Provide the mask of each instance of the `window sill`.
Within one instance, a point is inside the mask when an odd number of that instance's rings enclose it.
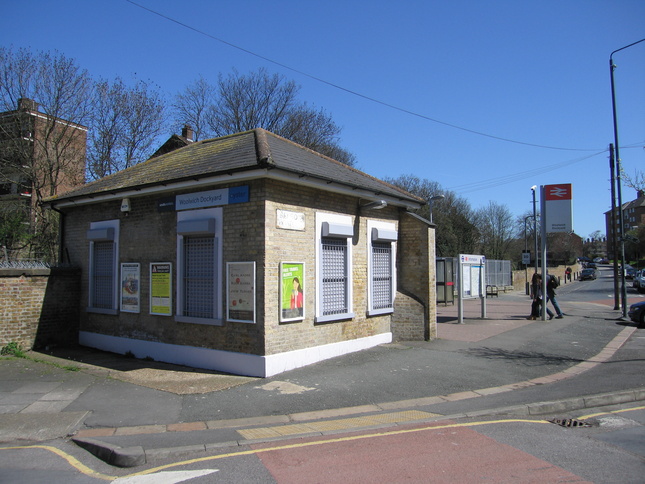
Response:
[[[111,315],[118,315],[118,310],[114,309],[96,308],[91,307],[87,307],[85,312],[92,313]]]
[[[349,319],[353,319],[356,315],[352,312],[353,313],[347,313],[335,314],[327,316],[319,316],[315,318],[315,323],[323,323],[336,321]]]
[[[223,326],[223,319],[212,319],[191,317],[175,315],[175,321],[181,323],[199,324],[206,325],[219,326]]]
[[[380,309],[376,309],[368,310],[367,312],[367,316],[374,316],[391,314],[395,311],[394,310],[393,308],[384,308]]]

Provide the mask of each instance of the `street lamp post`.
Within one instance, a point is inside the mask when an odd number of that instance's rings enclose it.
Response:
[[[535,256],[534,264],[534,268],[536,274],[538,271],[538,245],[537,224],[537,220],[536,197],[536,192],[537,186],[531,186],[532,196],[533,207],[534,241],[534,258]]]
[[[429,202],[430,222],[433,223],[433,202],[441,200],[445,198],[444,194],[440,194],[438,195],[432,196],[429,200]]]
[[[525,252],[528,252],[527,225],[527,221],[531,218],[534,218],[533,214],[528,216],[524,218],[524,230],[525,248]],[[529,263],[525,264],[526,294],[527,295],[531,295],[530,291],[530,287],[528,279],[528,265],[530,265],[530,257],[529,259]]]
[[[627,301],[625,279],[625,248],[624,219],[622,207],[621,170],[621,162],[619,152],[617,117],[615,93],[614,72],[616,66],[613,62],[613,55],[618,52],[645,41],[645,39],[640,40],[618,49],[612,52],[609,58],[612,105],[614,140],[615,159],[616,165],[617,202],[619,214],[618,214],[621,260],[621,300],[622,318],[627,320]]]

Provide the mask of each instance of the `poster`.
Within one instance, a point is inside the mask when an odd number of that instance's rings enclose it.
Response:
[[[121,263],[120,306],[120,310],[123,312],[140,313],[140,263]]]
[[[255,262],[231,262],[227,264],[227,320],[231,321],[251,323],[255,323]]]
[[[150,314],[163,315],[171,316],[172,312],[172,264],[167,262],[165,263],[150,263]]]
[[[304,281],[304,263],[298,262],[281,262],[280,267],[280,322],[289,321],[300,320],[304,319],[304,289],[303,285]]]

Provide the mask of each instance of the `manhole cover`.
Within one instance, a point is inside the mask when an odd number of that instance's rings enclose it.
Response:
[[[593,424],[580,420],[567,418],[563,419],[554,419],[549,419],[549,422],[565,427],[591,427]]]

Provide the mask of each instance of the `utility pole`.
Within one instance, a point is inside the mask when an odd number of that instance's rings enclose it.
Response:
[[[610,158],[611,200],[611,215],[610,220],[612,235],[613,270],[614,276],[614,310],[619,310],[620,306],[618,270],[618,239],[617,241],[618,232],[616,229],[616,210],[615,187],[615,169],[614,144],[609,144]]]

